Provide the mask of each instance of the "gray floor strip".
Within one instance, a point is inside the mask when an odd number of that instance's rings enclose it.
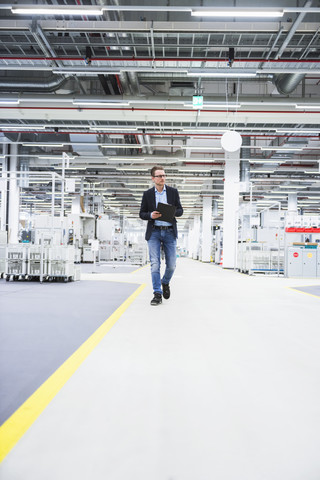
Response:
[[[115,282],[100,282],[84,281],[65,284],[13,283],[0,280],[0,287],[0,411],[0,425],[6,420],[104,321],[137,289],[137,285]]]
[[[300,291],[320,297],[320,285],[318,286],[312,286],[300,287],[296,287],[293,289]]]
[[[81,272],[84,273],[131,273],[141,267],[137,265],[109,263],[91,264],[87,263],[89,264],[81,264]]]

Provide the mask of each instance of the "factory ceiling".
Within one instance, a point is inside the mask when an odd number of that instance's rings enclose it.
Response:
[[[266,9],[264,2],[239,1],[209,2],[156,1],[151,7],[147,1],[51,1],[32,4],[22,1],[0,5],[0,136],[5,157],[18,153],[21,171],[29,172],[29,180],[21,195],[22,210],[49,211],[53,177],[59,179],[64,166],[66,176],[76,178],[76,191],[102,196],[106,212],[137,218],[142,192],[150,186],[150,167],[159,163],[166,168],[169,183],[179,188],[185,210],[185,225],[201,211],[201,198],[209,195],[217,202],[218,212],[214,222],[221,223],[223,210],[223,185],[225,154],[221,147],[221,137],[226,130],[237,130],[243,138],[241,153],[241,202],[254,201],[259,210],[277,201],[286,209],[288,195],[297,191],[299,208],[306,212],[320,214],[320,127],[320,2],[316,0],[298,1],[269,1]],[[69,194],[64,205],[66,212],[70,212],[73,194]],[[203,97],[203,105],[194,105],[194,95]]]

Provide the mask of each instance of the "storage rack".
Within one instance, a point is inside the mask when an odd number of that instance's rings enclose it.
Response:
[[[24,245],[20,244],[16,245],[12,245],[8,244],[6,250],[6,259],[5,276],[7,281],[12,280],[22,280],[26,278],[27,272],[27,253],[28,245]]]
[[[239,243],[238,248],[238,261],[237,266],[238,270],[244,273],[253,274],[261,273],[262,274],[283,273],[284,269],[284,251],[280,249],[268,246],[267,244],[253,242],[247,243]]]
[[[62,280],[65,282],[76,280],[80,280],[80,265],[75,269],[74,261],[75,259],[75,250],[74,246],[43,246],[45,245],[8,244],[5,249],[6,254],[5,263],[5,271],[4,275],[7,281],[18,280],[38,280],[41,282],[45,281]]]
[[[238,234],[238,246],[236,254],[237,258],[237,269],[241,272],[251,275],[256,274],[282,275],[284,272],[284,247],[282,238],[284,231],[284,222],[282,218],[281,206],[279,202],[271,203],[268,207],[264,208],[259,212],[257,212],[251,202],[243,211],[239,211],[238,224],[239,229]],[[261,226],[261,215],[270,212],[273,208],[277,213],[277,219],[273,220],[271,224],[262,230]],[[261,236],[261,232],[267,232],[272,233],[272,241],[258,241],[258,237]]]
[[[43,247],[43,245],[30,245],[28,251],[27,277],[28,280],[37,279],[41,281],[48,278],[48,251],[49,251],[48,247]]]
[[[67,246],[54,246],[49,249],[48,264],[48,280],[50,281],[54,280],[61,279],[66,282],[72,280],[74,276],[74,259],[75,255],[74,246],[69,245]]]
[[[6,257],[6,252],[7,236],[7,232],[5,231],[0,231],[0,278],[2,278],[3,277],[5,273]]]

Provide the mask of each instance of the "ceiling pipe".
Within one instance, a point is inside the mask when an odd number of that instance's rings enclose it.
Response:
[[[109,106],[109,101],[112,107],[114,101],[115,106],[121,106],[121,103],[140,104],[139,106],[165,103],[171,105],[181,105],[186,103],[192,107],[192,96],[186,96],[155,95],[145,96],[123,96],[119,95],[115,96],[109,95],[76,95],[66,94],[48,95],[44,94],[38,95],[23,93],[11,100],[18,100],[20,104],[17,108],[25,107],[25,104],[35,105],[48,102],[49,105],[54,99],[54,105],[59,106],[65,104],[69,106],[89,107],[91,104],[95,105],[100,102],[102,107],[104,102]],[[260,101],[256,101],[256,97],[246,96],[239,98],[239,103],[243,105],[264,107],[269,106],[282,107],[299,105],[304,106],[312,105],[320,102],[320,96],[309,97],[301,99],[301,97],[280,98],[277,96],[273,97],[267,96],[260,96]],[[224,96],[205,96],[204,101],[204,108],[208,102],[209,104],[217,103],[221,106],[225,105],[227,107]],[[11,82],[0,82],[0,85],[9,85]],[[32,82],[32,86],[39,88],[37,83]],[[22,82],[18,85],[26,85],[26,82]],[[66,79],[59,79],[62,82]],[[231,101],[229,107],[233,105]]]
[[[245,136],[247,137],[242,137],[242,147],[240,153],[240,182],[242,182],[246,184],[246,186],[249,186],[250,178],[250,164],[249,160],[241,160],[244,159],[250,159],[251,157],[251,152],[250,148],[251,144],[251,137],[249,136]],[[247,148],[244,147],[249,147]]]
[[[305,10],[307,9],[311,6],[312,2],[312,0],[307,0],[303,8],[306,9],[300,13],[294,22],[287,36],[282,45],[279,49],[275,57],[275,60],[278,60],[281,56],[299,26],[308,12]]]
[[[288,95],[295,89],[305,76],[304,74],[294,73],[288,74],[281,74],[274,77],[274,83],[277,89],[280,94]],[[286,38],[276,54],[275,59],[278,60],[281,56],[299,26],[303,20],[307,12],[301,12],[296,19],[291,28]],[[307,0],[303,8],[308,8],[312,5],[312,0]]]
[[[137,135],[137,137],[139,141],[140,145],[145,145],[145,141],[143,135]],[[145,146],[143,146],[142,148],[142,152],[144,155],[147,151]]]
[[[274,48],[275,48],[278,41],[283,31],[283,30],[284,27],[282,25],[279,29],[278,33],[268,53],[265,59],[266,60],[268,60],[270,57],[272,53]]]
[[[279,75],[274,78],[274,83],[279,93],[285,95],[292,93],[305,76],[304,74],[281,74],[283,75]]]
[[[4,77],[7,79],[5,81],[1,80],[0,76],[0,91],[5,92],[38,92],[47,93],[54,92],[61,88],[65,84],[69,78],[69,76],[65,77],[53,75],[49,77],[49,80],[42,82],[31,80],[17,80],[17,77]],[[73,89],[70,89],[70,94],[72,93]]]
[[[144,135],[145,144],[147,145],[146,148],[148,155],[152,155],[153,153],[153,149],[151,145],[151,143],[150,136],[148,136]]]
[[[120,72],[119,77],[119,78],[123,92],[124,95],[130,95],[131,93],[129,86],[129,84],[127,74],[126,72]]]
[[[133,95],[139,95],[140,93],[140,88],[138,78],[138,76],[136,72],[128,71],[127,73],[129,80],[131,90]]]

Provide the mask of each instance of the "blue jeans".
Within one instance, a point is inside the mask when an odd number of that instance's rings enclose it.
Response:
[[[162,293],[161,283],[169,284],[174,272],[176,265],[176,238],[172,229],[164,230],[153,229],[150,239],[148,241],[149,254],[151,266],[151,272],[153,288],[154,293]],[[161,280],[160,273],[161,256],[160,249],[162,243],[164,251],[166,267],[164,275]]]

